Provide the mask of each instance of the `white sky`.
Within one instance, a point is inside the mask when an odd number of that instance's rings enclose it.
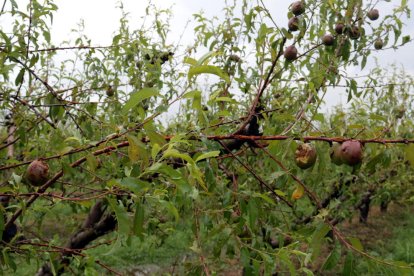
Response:
[[[67,39],[71,28],[75,27],[78,22],[83,19],[86,27],[85,32],[92,40],[93,44],[100,45],[106,45],[111,43],[112,34],[119,27],[120,10],[115,7],[120,3],[114,0],[58,0],[59,10],[54,22],[53,31],[54,42],[58,45],[60,41]],[[202,9],[207,17],[222,15],[222,9],[225,1],[221,0],[195,1],[197,0],[153,0],[152,3],[161,8],[167,8],[172,7],[173,15],[171,26],[171,43],[177,42],[179,37],[183,32],[187,21],[193,19],[192,14],[197,13]],[[412,43],[397,51],[391,50],[382,51],[372,55],[377,57],[380,65],[385,66],[394,63],[404,66],[407,71],[414,73],[414,44]],[[132,27],[137,27],[142,21],[140,20],[144,13],[148,0],[123,0],[124,10],[128,12]],[[282,26],[287,24],[286,14],[291,1],[283,0],[264,0],[265,4],[275,18],[276,22]],[[393,1],[389,2],[381,1],[378,7],[382,16],[392,12],[392,8],[399,4],[401,1]],[[347,100],[345,94],[338,98],[338,93],[329,93],[325,99],[330,106],[334,105],[340,102],[344,103]],[[192,33],[191,23],[186,31],[181,44],[191,43]],[[410,20],[403,19],[407,24],[407,33],[414,37],[414,21],[412,17]],[[409,0],[411,8],[414,9],[414,0]],[[373,66],[372,58],[367,67]]]
[[[52,30],[52,41],[55,45],[59,45],[62,41],[75,37],[70,35],[71,29],[75,28],[81,19],[84,20],[85,28],[85,34],[92,39],[92,45],[98,45],[103,46],[111,44],[113,34],[119,26],[119,20],[121,13],[118,8],[120,0],[56,0],[59,10],[55,15]],[[198,0],[152,0],[151,2],[158,7],[166,9],[172,7],[173,16],[170,27],[170,38],[169,43],[176,44],[180,36],[185,29],[187,21],[193,19],[193,14],[203,10],[206,17],[221,16],[225,0],[210,0],[206,1]],[[414,75],[414,42],[397,51],[391,50],[381,51],[373,54],[378,60],[379,64],[384,67],[390,64],[395,63],[403,66],[406,70]],[[124,10],[129,13],[129,17],[132,29],[136,28],[141,25],[143,16],[149,0],[123,0]],[[274,17],[275,21],[281,26],[285,26],[287,22],[286,14],[289,6],[292,1],[286,0],[263,0],[266,6]],[[381,16],[392,13],[392,8],[398,5],[401,2],[394,0],[390,2],[380,1],[378,6]],[[328,93],[325,99],[329,106],[346,101],[346,95],[338,96],[339,93]],[[192,42],[192,29],[193,25],[190,24],[186,31],[181,43],[185,46]],[[402,19],[408,25],[404,35],[410,34],[414,38],[414,18],[408,20]],[[414,0],[408,0],[409,5],[414,11]],[[27,0],[18,0],[21,9]],[[370,63],[369,61],[367,68],[374,66],[372,57]],[[0,19],[0,24],[4,26],[4,19]],[[358,71],[348,73],[357,74]],[[252,0],[252,3],[256,3],[256,0]]]

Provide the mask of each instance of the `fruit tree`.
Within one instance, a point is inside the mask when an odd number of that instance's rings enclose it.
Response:
[[[103,262],[94,250],[102,246],[110,251],[122,247],[134,250],[135,243],[158,247],[180,234],[182,239],[174,240],[186,249],[177,273],[212,274],[221,273],[232,266],[240,268],[246,275],[297,274],[311,275],[334,270],[351,276],[357,259],[365,259],[376,271],[402,274],[411,272],[410,264],[369,255],[357,237],[349,237],[341,232],[339,225],[357,213],[362,223],[367,223],[370,205],[380,205],[384,211],[390,202],[409,204],[414,200],[414,147],[413,76],[397,65],[387,66],[375,60],[380,56],[411,45],[412,41],[405,23],[410,17],[409,1],[319,0],[292,1],[285,5],[284,18],[277,17],[272,6],[284,1],[224,1],[221,15],[211,18],[200,12],[190,16],[194,27],[186,29],[193,41],[185,45],[170,35],[172,11],[149,3],[138,28],[132,28],[127,10],[119,3],[122,15],[110,45],[97,45],[83,32],[82,25],[75,32],[77,38],[53,46],[51,32],[59,1],[28,0],[27,5],[12,0],[3,2],[0,18],[8,19],[0,31],[0,200],[0,260],[4,274],[18,273],[22,265],[29,264],[38,275],[124,273]],[[341,94],[346,96],[346,104],[333,107],[328,97]]]

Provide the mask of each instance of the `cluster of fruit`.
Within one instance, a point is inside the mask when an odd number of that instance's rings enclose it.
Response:
[[[334,164],[339,165],[345,164],[351,166],[355,166],[361,163],[363,158],[363,149],[362,145],[359,141],[355,140],[349,140],[342,143],[333,143],[332,145],[330,154],[331,160]],[[302,169],[307,169],[311,167],[315,164],[317,157],[317,152],[315,148],[312,144],[308,143],[301,143],[297,148],[295,152],[295,161],[298,167]]]
[[[305,11],[305,5],[303,1],[297,1],[291,4],[291,11],[294,16],[288,20],[288,29],[291,33],[299,30],[301,17],[300,17]],[[361,35],[361,31],[359,27],[354,24],[347,26],[342,22],[338,22],[335,26],[336,35],[341,35],[343,34],[348,35],[349,38],[354,40],[359,39]],[[298,51],[295,45],[291,45],[286,48],[284,52],[284,56],[286,60],[291,61],[296,60],[298,56]],[[333,46],[335,43],[335,36],[329,33],[324,35],[321,39],[323,45],[328,46]],[[373,21],[379,19],[379,11],[376,9],[371,9],[367,14],[368,18]],[[382,49],[383,45],[383,40],[379,37],[374,43],[374,47],[378,50]]]

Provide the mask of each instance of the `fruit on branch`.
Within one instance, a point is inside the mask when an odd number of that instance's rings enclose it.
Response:
[[[379,17],[379,11],[377,9],[373,9],[371,10],[367,13],[367,17],[371,20],[374,21],[378,19]]]
[[[26,178],[29,182],[31,184],[34,186],[40,186],[46,183],[48,179],[49,173],[49,167],[47,163],[40,159],[39,159],[32,161],[29,165],[26,172]]]
[[[3,230],[2,237],[1,236],[1,241],[8,243],[15,237],[18,231],[17,227],[15,223],[11,223],[10,226]]]
[[[335,40],[333,35],[329,34],[325,34],[322,38],[322,43],[326,46],[332,46],[334,44]]]
[[[400,106],[394,109],[395,116],[397,119],[401,119],[404,116],[405,112],[406,111],[404,106]]]
[[[287,47],[284,52],[284,56],[286,60],[291,61],[295,60],[297,57],[298,52],[295,46],[293,45],[291,45]]]
[[[341,151],[341,144],[334,142],[332,145],[330,152],[330,157],[333,164],[338,165],[338,166],[343,164],[344,162],[342,158]]]
[[[374,43],[374,48],[377,50],[379,50],[383,48],[383,40],[380,38],[378,38]]]
[[[295,17],[290,18],[288,22],[288,27],[289,31],[294,32],[294,31],[298,31],[299,29],[299,18],[295,16]]]
[[[343,23],[337,23],[335,26],[335,32],[338,34],[343,34],[344,30],[344,26],[345,27]]]
[[[361,35],[361,32],[359,27],[354,25],[353,25],[349,31],[349,37],[354,40],[359,39]]]
[[[363,154],[362,145],[359,141],[355,140],[349,140],[343,143],[342,144],[340,150],[340,155],[344,163],[351,166],[354,166],[362,162]]]
[[[305,4],[301,1],[297,1],[293,3],[292,2],[291,8],[291,12],[295,15],[297,16],[303,14],[305,11]]]
[[[241,61],[241,59],[238,55],[234,54],[233,54],[229,56],[229,60],[237,63]]]
[[[110,97],[114,96],[114,91],[111,85],[109,85],[106,90],[106,94],[109,98]]]
[[[296,165],[302,169],[307,169],[311,167],[315,164],[317,156],[317,154],[316,150],[311,144],[307,143],[303,143],[298,146],[295,152],[295,161]]]

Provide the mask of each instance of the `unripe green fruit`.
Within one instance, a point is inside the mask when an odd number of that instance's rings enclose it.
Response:
[[[379,50],[383,48],[383,40],[380,38],[378,38],[374,43],[374,48],[377,50]]]
[[[305,12],[305,6],[303,2],[301,1],[297,1],[293,3],[292,2],[291,8],[291,12],[295,15],[297,16],[300,15]]]
[[[311,167],[315,164],[317,156],[317,154],[316,150],[312,145],[308,143],[303,143],[305,144],[300,144],[297,148],[295,152],[295,161],[296,165],[302,169],[307,169]]]
[[[367,17],[371,20],[374,21],[378,19],[379,17],[379,11],[377,9],[373,9],[371,10],[367,13]]]
[[[297,57],[298,52],[297,51],[296,47],[293,45],[291,45],[287,47],[284,52],[284,58],[285,56],[286,60],[291,61],[295,60]]]
[[[299,30],[299,18],[295,16],[295,17],[290,18],[288,22],[288,27],[289,31],[293,32]]]
[[[42,160],[38,159],[31,162],[27,169],[26,174],[26,178],[29,182],[31,184],[34,186],[40,186],[44,184],[48,181],[49,169],[49,167],[47,163]]]
[[[354,166],[362,162],[363,156],[362,144],[358,141],[354,140],[350,140],[343,143],[342,144],[340,150],[340,155],[344,163],[351,166]]]
[[[338,165],[338,166],[343,164],[344,163],[342,159],[341,153],[341,144],[334,142],[332,145],[330,152],[330,157],[333,164]]]
[[[394,111],[395,115],[397,119],[401,119],[404,116],[405,112],[406,111],[404,106],[401,106],[397,107]]]

